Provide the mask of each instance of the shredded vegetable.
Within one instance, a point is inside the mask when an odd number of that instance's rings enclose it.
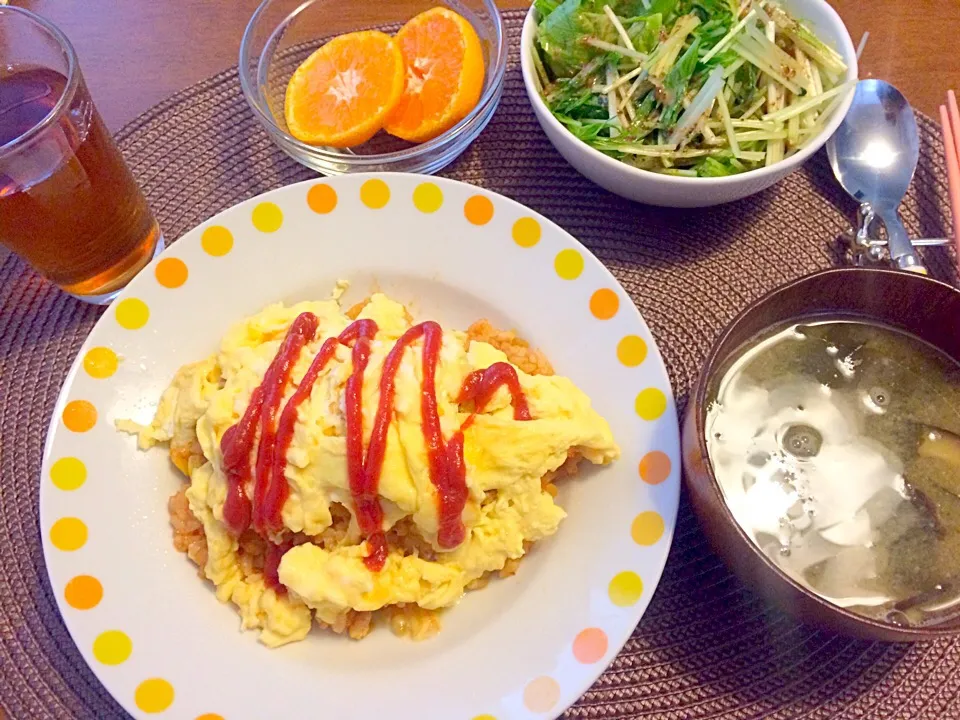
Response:
[[[558,120],[576,137],[617,159],[643,169],[683,176],[714,177],[739,173],[781,161],[813,141],[853,84],[843,81],[847,68],[840,54],[816,37],[811,29],[772,0],[534,0],[539,14],[534,63],[544,100]]]

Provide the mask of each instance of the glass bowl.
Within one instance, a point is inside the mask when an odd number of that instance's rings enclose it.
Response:
[[[242,91],[257,119],[280,148],[297,161],[325,175],[383,171],[434,173],[450,163],[463,152],[489,122],[501,98],[507,59],[507,43],[502,18],[493,0],[414,0],[402,2],[327,0],[264,0],[249,21],[240,45],[239,70]],[[284,99],[287,83],[298,65],[326,40],[342,33],[375,28],[393,32],[415,15],[436,6],[446,6],[471,22],[481,40],[486,68],[483,90],[478,104],[464,119],[438,137],[420,144],[410,143],[380,132],[364,144],[348,149],[309,145],[296,139],[288,132],[284,117]]]

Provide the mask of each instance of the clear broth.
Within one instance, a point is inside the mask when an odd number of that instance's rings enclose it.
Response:
[[[791,325],[761,336],[729,367],[711,396],[706,426],[709,455],[729,508],[742,528],[775,564],[823,598],[864,616],[904,626],[929,625],[960,614],[960,365],[933,346],[898,330],[858,320],[836,319]]]

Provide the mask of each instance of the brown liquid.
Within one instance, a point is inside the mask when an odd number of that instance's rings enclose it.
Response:
[[[146,202],[81,82],[68,112],[33,138],[28,139],[15,149],[0,150],[0,242],[24,258],[41,273],[72,294],[93,296],[111,292],[125,285],[152,257],[159,238],[159,229]],[[28,67],[0,75],[0,148],[20,138],[49,114],[62,94],[67,81],[62,74],[49,69]]]

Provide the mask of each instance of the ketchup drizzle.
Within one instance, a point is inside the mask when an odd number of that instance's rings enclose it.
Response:
[[[354,499],[358,524],[368,543],[369,553],[363,562],[372,570],[378,570],[382,568],[387,556],[386,538],[382,528],[383,513],[376,492],[377,485],[375,480],[372,493],[366,492],[368,472],[364,464],[362,397],[363,376],[368,363],[371,342],[377,331],[377,323],[368,319],[356,321],[341,334],[341,341],[346,344],[353,340],[352,359],[353,369],[345,387],[346,450],[348,471],[351,493]]]
[[[482,412],[500,386],[505,386],[511,394],[512,404],[514,411],[514,419],[520,421],[530,420],[531,416],[528,404],[519,383],[519,379],[514,367],[505,362],[497,362],[485,369],[472,372],[465,380],[458,397],[458,402],[463,403],[473,399],[477,412]]]
[[[363,379],[378,326],[370,318],[354,321],[336,338],[327,338],[276,421],[276,417],[291,371],[305,345],[315,337],[318,321],[312,313],[303,313],[295,320],[240,421],[225,432],[221,444],[228,491],[223,514],[229,529],[238,537],[252,522],[255,530],[262,535],[282,532],[282,507],[290,492],[285,475],[286,455],[293,438],[299,405],[309,396],[318,377],[334,355],[338,344],[352,347],[352,371],[345,388],[346,450],[349,481],[359,527],[368,544],[367,568],[378,572],[386,562],[387,548],[378,491],[389,427],[394,411],[396,376],[406,349],[422,337],[421,419],[431,478],[438,495],[438,545],[451,549],[464,541],[465,531],[461,516],[468,495],[463,451],[464,433],[501,385],[510,391],[515,420],[532,419],[514,367],[501,361],[467,376],[458,396],[458,403],[473,401],[476,409],[447,442],[443,437],[436,394],[436,374],[442,342],[442,329],[432,320],[410,328],[400,337],[386,357],[379,383],[379,399],[368,446],[364,454],[362,401]],[[263,575],[267,584],[283,592],[278,576],[279,560],[292,545],[269,543]],[[260,432],[254,475],[255,486],[252,506],[244,488],[250,479],[251,454],[258,427]]]
[[[247,496],[245,486],[250,477],[250,457],[258,424],[261,431],[257,462],[257,475],[255,479],[255,498],[265,491],[259,489],[266,479],[261,476],[261,459],[269,469],[268,458],[272,458],[273,447],[274,418],[291,371],[303,347],[314,338],[318,324],[316,316],[311,313],[302,313],[292,323],[277,354],[268,368],[261,384],[252,394],[250,402],[240,421],[225,432],[221,440],[223,467],[228,486],[223,512],[225,523],[234,536],[239,536],[251,523],[251,502]]]
[[[288,401],[281,414],[277,427],[271,480],[263,495],[260,508],[263,525],[266,530],[277,533],[283,529],[281,508],[289,495],[289,484],[285,478],[286,455],[293,438],[299,405],[309,397],[317,378],[334,354],[338,343],[337,338],[328,338],[314,358],[296,390]]]
[[[285,594],[287,589],[280,581],[278,572],[281,559],[286,552],[293,547],[293,543],[289,541],[281,543],[268,542],[264,560],[263,574],[266,587],[274,589],[279,594]]]

